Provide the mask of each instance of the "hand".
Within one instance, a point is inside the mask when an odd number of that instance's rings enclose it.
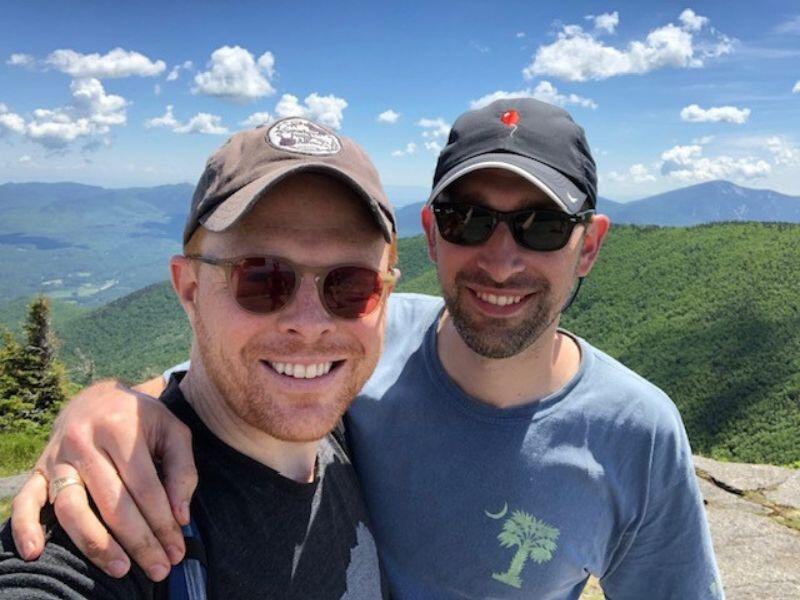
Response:
[[[38,461],[35,472],[13,500],[11,522],[13,535],[18,552],[26,560],[36,559],[44,549],[44,538],[39,519],[40,510],[47,501],[47,481],[69,476],[81,478],[86,486],[70,485],[57,494],[54,504],[55,514],[60,524],[76,545],[97,567],[114,577],[122,577],[131,568],[127,552],[152,580],[159,581],[167,576],[171,565],[182,560],[185,550],[180,524],[189,523],[189,502],[197,483],[189,429],[159,401],[145,394],[128,389],[113,380],[89,386],[64,406],[54,425],[50,439]],[[109,532],[88,505],[87,491],[92,497]],[[162,460],[164,482],[160,480],[152,457]]]

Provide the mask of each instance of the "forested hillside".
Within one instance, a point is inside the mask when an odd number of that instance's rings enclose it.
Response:
[[[564,326],[582,336],[665,389],[679,406],[696,452],[744,462],[792,463],[800,458],[800,226],[784,224],[726,223],[688,228],[620,226],[613,228],[596,266],[563,322]],[[118,374],[135,381],[186,357],[189,335],[183,315],[167,284],[157,284],[68,322],[59,332],[65,341],[62,354],[70,366],[80,361],[77,349],[94,361],[96,376]],[[439,293],[435,273],[427,258],[422,237],[401,240],[401,291]]]

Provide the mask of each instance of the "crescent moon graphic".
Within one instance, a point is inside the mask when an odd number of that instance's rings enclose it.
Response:
[[[503,508],[500,512],[494,514],[484,510],[486,516],[492,519],[498,520],[503,518],[506,514],[508,510],[508,505],[506,501]]]

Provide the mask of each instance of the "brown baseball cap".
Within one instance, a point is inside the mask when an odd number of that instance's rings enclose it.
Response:
[[[191,207],[184,230],[183,239],[185,245],[199,226],[215,232],[224,231],[238,221],[267,190],[289,175],[305,172],[318,172],[333,176],[351,187],[363,198],[387,241],[391,241],[396,228],[393,210],[383,190],[378,173],[362,148],[351,139],[338,135],[326,127],[304,118],[290,117],[276,122],[270,126],[243,131],[234,135],[210,157],[194,192]]]

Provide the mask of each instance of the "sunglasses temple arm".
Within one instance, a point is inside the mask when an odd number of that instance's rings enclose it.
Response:
[[[577,296],[583,282],[584,277],[578,277],[578,282],[569,298],[562,308],[561,311],[562,313],[566,311],[572,304]]]

